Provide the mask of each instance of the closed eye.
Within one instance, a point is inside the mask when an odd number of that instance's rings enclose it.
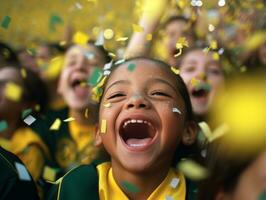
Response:
[[[115,94],[114,94],[108,97],[107,100],[114,99],[115,98],[127,96],[125,94],[121,93],[117,93]]]
[[[164,92],[156,91],[157,92],[152,92],[151,95],[154,96],[163,96],[170,97],[172,96]]]

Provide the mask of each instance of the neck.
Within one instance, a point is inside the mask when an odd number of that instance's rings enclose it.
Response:
[[[152,193],[161,183],[164,180],[168,173],[170,166],[154,170],[147,171],[139,173],[128,171],[124,169],[123,169],[116,165],[112,165],[113,173],[114,178],[116,182],[127,196],[129,199],[133,200],[137,200],[148,199],[148,198]],[[137,187],[140,191],[140,192],[133,193],[123,188],[122,183],[125,181]]]

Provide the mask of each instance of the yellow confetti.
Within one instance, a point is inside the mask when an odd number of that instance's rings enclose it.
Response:
[[[182,48],[177,49],[179,50],[177,54],[174,55],[174,57],[177,57],[181,55],[182,53]]]
[[[266,41],[266,36],[265,38],[266,32],[266,31],[260,31],[258,32],[257,32],[251,36],[247,39],[244,45],[244,49],[245,48],[248,50],[255,50],[257,48]]]
[[[185,46],[188,47],[188,45],[189,47],[188,42],[185,37],[180,37],[176,43],[176,47],[177,49],[181,49]]]
[[[225,124],[223,124],[217,128],[216,128],[212,133],[210,128],[206,122],[200,122],[199,125],[201,129],[203,132],[203,133],[209,142],[211,142],[222,136],[227,132],[229,131],[229,126]]]
[[[106,133],[107,127],[107,121],[104,119],[102,119],[101,124],[101,133]]]
[[[61,124],[61,121],[58,117],[51,126],[49,130],[58,130],[59,129]]]
[[[60,41],[59,45],[61,46],[65,46],[66,45],[66,41]]]
[[[114,35],[114,31],[111,29],[108,29],[104,30],[104,38],[107,39],[112,39]]]
[[[90,109],[86,108],[85,113],[85,118],[88,119],[89,117],[89,110]]]
[[[144,31],[143,27],[140,26],[136,24],[132,24],[133,30],[135,32],[143,32]]]
[[[104,107],[107,108],[111,107],[111,103],[110,102],[108,103],[103,104]]]
[[[206,168],[205,168],[199,164],[192,160],[187,159],[182,161],[178,164],[178,169],[182,172],[183,172],[185,176],[193,180],[201,180],[207,177],[208,176],[208,172]]]
[[[25,68],[23,68],[20,70],[22,78],[26,78],[27,76],[27,74]]]
[[[79,31],[75,33],[72,40],[74,42],[72,43],[83,45],[87,44],[87,43],[89,40],[89,36],[83,32]]]
[[[171,69],[177,76],[180,72],[180,70],[172,66]]]
[[[214,50],[218,48],[218,46],[217,41],[213,40],[212,42],[211,40],[210,47],[210,48]]]
[[[212,53],[212,58],[215,60],[219,60],[220,57],[218,53],[217,52],[213,52],[215,53]]]
[[[41,108],[39,104],[36,104],[34,109],[38,112],[39,112]]]
[[[55,169],[51,168],[52,167],[45,166],[44,169],[43,174],[43,178],[46,180],[51,181],[55,181],[56,179],[56,173],[57,173]]]
[[[124,41],[128,40],[128,37],[122,37],[118,38],[115,40],[119,42],[120,41]]]
[[[152,34],[147,34],[146,36],[146,40],[149,41],[151,41],[153,37]]]
[[[201,129],[203,133],[208,140],[209,141],[212,136],[212,134],[210,128],[206,122],[201,122],[200,121],[199,126]]]
[[[22,88],[18,85],[12,82],[10,82],[6,84],[5,90],[4,94],[7,99],[14,101],[19,101],[22,95]]]
[[[74,121],[76,119],[72,117],[70,117],[62,121],[67,122]]]
[[[114,53],[110,52],[107,54],[113,58],[117,57],[116,56]]]

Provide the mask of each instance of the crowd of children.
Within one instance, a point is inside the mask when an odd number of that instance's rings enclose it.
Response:
[[[83,35],[83,41],[68,42],[62,46],[58,43],[40,43],[33,54],[28,48],[19,48],[15,51],[5,41],[0,44],[0,199],[88,199],[111,200],[115,199],[150,200],[198,199],[203,200],[266,200],[266,125],[266,89],[265,74],[266,70],[265,37],[257,37],[260,41],[250,42],[240,45],[248,37],[237,29],[233,37],[212,34],[204,36],[197,28],[205,22],[193,12],[190,17],[179,15],[170,16],[162,25],[161,19],[167,10],[170,0],[159,0],[154,4],[147,0],[138,21],[143,30],[133,32],[123,53],[105,48],[102,32],[95,41]],[[232,40],[243,48],[237,51],[230,46],[228,40]],[[216,28],[222,30],[227,29],[222,18]],[[153,38],[153,33],[160,28],[165,33]],[[265,22],[257,29],[265,34]],[[249,16],[248,12],[243,12],[242,16]]]

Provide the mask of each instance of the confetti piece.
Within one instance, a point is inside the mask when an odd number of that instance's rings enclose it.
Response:
[[[103,74],[102,75],[102,70],[99,68],[95,68],[90,77],[88,81],[88,84],[92,86],[96,86],[96,85],[100,80],[101,79]]]
[[[132,24],[133,30],[135,32],[143,32],[144,31],[143,27],[140,26],[136,24]]]
[[[102,30],[99,34],[95,43],[96,46],[103,46],[104,44],[104,34]]]
[[[108,76],[111,72],[112,71],[106,70],[105,70],[103,74],[104,76]]]
[[[2,21],[1,23],[1,27],[5,28],[6,30],[8,28],[11,22],[11,17],[9,16],[5,16]]]
[[[171,68],[172,72],[174,72],[177,76],[180,72],[180,70],[172,66]]]
[[[127,68],[129,72],[130,70],[130,72],[134,71],[134,70],[136,66],[134,63],[130,63]]]
[[[39,112],[41,108],[39,104],[36,104],[34,108],[35,110],[35,111]]]
[[[173,107],[172,112],[182,114],[180,110],[178,108],[174,108]]]
[[[128,40],[128,37],[121,37],[116,39],[117,42],[124,41]]]
[[[110,102],[108,103],[103,104],[104,107],[107,108],[111,107],[111,103]]]
[[[50,130],[58,130],[59,129],[61,124],[61,121],[58,117],[53,123],[49,129]]]
[[[229,126],[225,124],[223,124],[221,125],[212,132],[210,128],[206,122],[201,122],[200,121],[199,126],[201,129],[203,133],[208,140],[210,142],[211,142],[222,136],[227,132],[230,130]]]
[[[121,59],[117,61],[116,60],[115,65],[119,65],[125,62],[125,59]]]
[[[214,50],[216,50],[218,47],[217,41],[216,40],[212,40],[210,44],[210,48]]]
[[[138,193],[140,190],[138,187],[126,181],[123,181],[121,184],[122,187],[129,192],[134,193]]]
[[[110,52],[107,54],[113,58],[117,57],[116,56],[114,53]]]
[[[25,68],[22,68],[20,71],[22,78],[24,78],[24,80],[27,76],[27,74]]]
[[[174,200],[173,197],[169,196],[167,196],[166,195],[165,200]]]
[[[20,180],[25,181],[31,181],[31,178],[25,166],[20,163],[16,162],[15,161],[15,166],[17,170],[18,174]]]
[[[32,115],[27,116],[24,120],[23,120],[26,124],[30,126],[30,125],[36,121],[36,117],[35,119]]]
[[[37,52],[35,48],[29,48],[26,50],[28,54],[32,56],[36,56]]]
[[[54,32],[55,30],[56,32],[56,25],[63,24],[63,20],[57,15],[53,14],[50,16],[49,25],[49,30]]]
[[[27,116],[32,113],[32,109],[30,108],[28,109],[26,109],[22,111],[21,119],[22,118],[23,119]]]
[[[106,70],[111,69],[113,63],[113,59],[111,62],[105,64],[103,70]]]
[[[211,33],[212,32],[215,30],[215,26],[211,24],[208,25],[208,29]]]
[[[85,113],[85,118],[88,119],[89,117],[89,110],[90,109],[86,108]]]
[[[220,57],[218,53],[217,52],[213,52],[215,53],[212,53],[212,58],[215,60],[219,60]]]
[[[182,49],[184,47],[188,47],[188,45],[189,47],[188,42],[185,37],[181,37],[177,40],[176,44],[176,48],[178,49]]]
[[[78,3],[75,3],[76,8],[80,10],[83,8],[81,4],[77,2]]]
[[[45,166],[44,169],[43,174],[43,178],[46,180],[51,181],[55,181],[56,179],[57,170],[47,166]]]
[[[67,42],[65,41],[60,41],[59,45],[61,46],[65,46]]]
[[[114,31],[111,29],[108,29],[104,30],[104,38],[108,40],[113,38],[114,35]]]
[[[6,98],[8,98],[10,100],[15,101],[19,101],[22,95],[22,88],[18,85],[14,83],[10,82],[8,83],[6,84],[8,85],[6,85],[4,94]]]
[[[1,120],[3,121],[0,121],[0,132],[4,131],[8,128],[8,124],[7,123],[5,120]]]
[[[75,119],[76,118],[71,117],[69,118],[68,118],[62,121],[67,122],[74,121]]]
[[[73,43],[81,45],[86,45],[89,40],[89,37],[86,33],[79,31],[75,33],[72,39]]]
[[[101,133],[106,133],[107,127],[107,121],[104,119],[102,119],[101,124]]]
[[[178,185],[179,183],[179,179],[177,178],[173,178],[170,184],[171,187],[175,189]]]
[[[211,85],[207,82],[208,83],[204,82],[201,82],[195,85],[195,90],[201,90],[201,89],[206,91],[210,91],[211,89]],[[204,73],[203,76],[205,76]]]
[[[96,55],[92,52],[85,52],[84,55],[88,60],[90,60],[94,58],[95,56]]]
[[[185,176],[193,180],[201,180],[207,177],[208,175],[208,171],[203,167],[194,161],[188,159],[186,160],[180,161],[180,163],[178,165],[178,169],[182,172],[183,172]]]
[[[248,38],[247,39],[245,43],[244,44],[244,48],[246,48],[248,50],[255,50],[257,48],[266,41],[266,36],[265,38],[266,32],[266,31],[259,31],[257,32]]]
[[[194,86],[195,86],[201,83],[200,80],[195,79],[197,78],[192,78],[191,81],[191,85]]]
[[[198,124],[206,138],[209,140],[212,136],[212,132],[211,132],[210,128],[206,122],[201,122]]]
[[[177,57],[181,55],[182,53],[182,49],[180,49],[182,48],[178,49],[178,53],[173,56],[176,57]]]

